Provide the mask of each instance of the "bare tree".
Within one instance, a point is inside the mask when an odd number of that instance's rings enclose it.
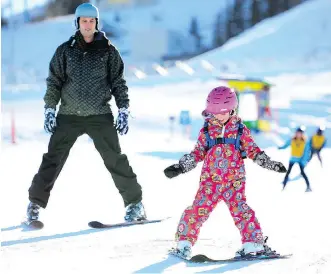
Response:
[[[280,10],[280,2],[282,1],[278,0],[268,0],[268,17],[271,17],[275,15],[279,14]]]
[[[281,7],[282,5],[282,11],[286,11],[290,9],[290,0],[283,0],[282,3]]]
[[[220,13],[219,12],[216,16],[216,20],[214,25],[213,42],[213,47],[218,47],[223,45],[225,41],[224,32],[225,23],[223,19],[222,21],[222,14]]]
[[[202,46],[201,43],[202,37],[200,33],[200,28],[199,30],[198,22],[196,17],[193,17],[191,21],[190,29],[189,31],[190,35],[194,37],[196,42],[196,50],[199,51],[200,51]]]
[[[232,37],[233,37],[231,30],[232,20],[232,9],[233,9],[232,5],[229,4],[229,0],[227,3],[227,8],[226,6],[224,14],[225,18],[225,21],[224,19],[225,25],[225,32],[224,39],[225,37],[225,42]]]
[[[235,36],[244,31],[245,27],[244,24],[245,26],[244,18],[242,10],[242,4],[243,4],[242,0],[235,0],[235,2],[232,11],[231,21],[230,25],[231,31],[231,37]]]
[[[291,8],[296,6],[302,3],[303,2],[305,1],[303,0],[289,0],[289,7]]]
[[[251,26],[252,26],[256,24],[262,20],[262,16],[260,6],[260,0],[252,0],[251,5]]]

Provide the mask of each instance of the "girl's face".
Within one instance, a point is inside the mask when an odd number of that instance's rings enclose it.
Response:
[[[230,116],[230,113],[228,112],[224,114],[217,114],[213,115],[223,124],[225,123],[229,120]]]

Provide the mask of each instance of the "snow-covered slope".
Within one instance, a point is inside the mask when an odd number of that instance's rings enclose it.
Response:
[[[126,153],[144,191],[143,199],[149,218],[172,217],[163,223],[101,231],[90,229],[86,224],[91,220],[114,222],[122,221],[124,210],[122,201],[99,155],[87,136],[81,136],[72,149],[68,160],[53,189],[49,205],[40,215],[46,226],[40,231],[25,231],[19,224],[24,216],[28,199],[27,191],[33,176],[39,167],[42,155],[47,148],[48,135],[43,133],[43,104],[41,100],[3,102],[2,111],[1,178],[2,196],[0,200],[1,212],[1,273],[12,274],[25,272],[34,274],[68,272],[73,274],[102,272],[115,273],[160,273],[164,272],[185,273],[267,273],[310,274],[315,273],[328,274],[331,270],[331,244],[327,222],[329,206],[329,194],[331,190],[329,164],[331,160],[330,147],[322,152],[325,168],[321,167],[315,157],[308,166],[307,173],[313,189],[312,193],[305,193],[305,184],[299,173],[299,167],[295,167],[286,191],[281,191],[282,175],[261,168],[249,160],[245,161],[247,173],[247,198],[250,205],[256,212],[265,235],[269,236],[268,245],[282,253],[294,253],[290,260],[239,263],[216,265],[209,264],[203,265],[188,264],[167,256],[168,249],[174,245],[174,235],[179,218],[185,208],[191,204],[198,187],[201,164],[193,171],[171,180],[164,177],[163,170],[166,166],[175,163],[182,154],[190,151],[194,145],[194,140],[183,139],[179,126],[174,136],[170,138],[168,128],[168,115],[178,115],[179,110],[187,108],[192,111],[194,123],[202,124],[197,115],[203,107],[206,95],[215,82],[196,83],[163,87],[132,89],[131,95],[134,119],[130,120],[129,134],[120,138],[122,149]],[[292,81],[293,99],[290,103],[291,108],[278,109],[278,123],[283,132],[256,136],[256,143],[274,159],[287,163],[290,150],[280,151],[275,148],[277,142],[284,142],[291,135],[291,125],[301,123],[303,118],[310,134],[317,126],[316,122],[322,119],[328,124],[327,137],[331,139],[330,122],[330,95],[313,96],[304,90],[305,85],[326,92],[328,82],[313,85],[310,78],[299,77]],[[201,230],[200,239],[194,248],[193,253],[205,253],[216,258],[228,258],[240,247],[240,236],[225,204],[220,203]],[[16,145],[9,144],[10,112],[15,109],[18,139]],[[273,97],[281,102],[289,99],[290,92],[285,84]]]
[[[331,70],[331,18],[330,14],[331,10],[331,1],[327,0],[310,0],[284,13],[269,19],[263,21],[245,32],[230,40],[222,47],[192,59],[189,64],[195,68],[201,67],[201,60],[206,60],[215,65],[217,69],[227,66],[232,72],[256,75],[274,74],[288,72],[294,73],[299,72],[305,72],[323,70]]]

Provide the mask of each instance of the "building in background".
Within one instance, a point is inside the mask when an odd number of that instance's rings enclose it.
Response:
[[[129,43],[131,47],[130,59],[135,62],[162,62],[165,56],[174,55],[179,55],[185,53],[189,53],[194,51],[192,37],[181,32],[175,31],[162,27],[146,28],[136,29],[131,35]],[[154,45],[146,47],[146,43],[148,45]]]

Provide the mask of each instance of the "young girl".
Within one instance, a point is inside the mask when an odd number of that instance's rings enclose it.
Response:
[[[191,249],[197,240],[200,229],[218,203],[223,200],[227,205],[235,223],[241,234],[242,248],[236,252],[236,256],[242,256],[254,254],[265,254],[273,251],[265,244],[260,225],[253,210],[246,204],[245,189],[245,169],[243,160],[246,156],[262,167],[279,172],[287,172],[282,163],[272,161],[255,143],[249,130],[235,113],[238,103],[236,93],[229,88],[221,86],[214,89],[208,94],[206,108],[202,114],[205,118],[204,126],[200,131],[198,139],[194,149],[190,154],[186,154],[180,159],[178,164],[171,165],[163,171],[169,179],[189,171],[196,167],[198,162],[204,161],[200,179],[200,185],[193,204],[184,211],[179,223],[176,234],[177,248],[173,250],[173,254],[185,258],[191,258]]]
[[[288,181],[289,175],[291,172],[293,166],[296,162],[299,165],[302,177],[303,177],[306,183],[307,189],[306,187],[306,192],[310,192],[311,190],[309,181],[304,169],[308,162],[310,158],[310,145],[305,135],[304,136],[305,128],[302,126],[296,130],[295,134],[292,139],[288,140],[283,146],[279,147],[279,149],[284,149],[290,146],[291,146],[291,158],[290,158],[288,170],[285,176],[283,183],[283,189],[285,188]]]

